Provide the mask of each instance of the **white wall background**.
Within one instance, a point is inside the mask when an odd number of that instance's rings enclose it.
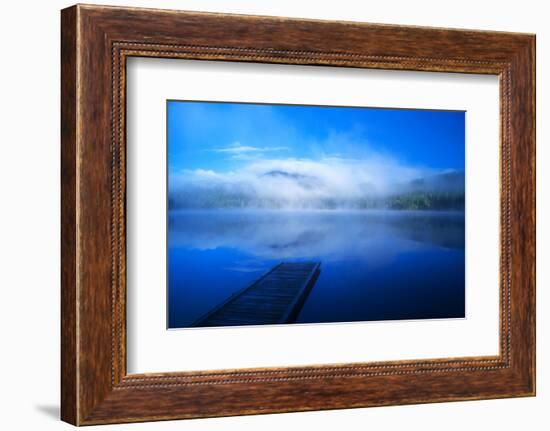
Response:
[[[0,212],[0,330],[2,346],[0,352],[0,427],[9,430],[27,429],[54,430],[71,428],[57,419],[59,407],[59,178],[59,20],[59,10],[72,4],[66,1],[47,1],[3,2],[0,18],[2,57],[0,68],[0,193],[2,205]],[[502,431],[522,429],[544,430],[550,422],[550,339],[549,323],[550,297],[545,290],[550,282],[550,272],[544,264],[550,260],[550,232],[546,220],[550,219],[550,194],[547,190],[550,180],[550,151],[547,146],[550,130],[546,119],[550,117],[550,30],[545,2],[534,0],[513,1],[497,0],[492,1],[464,0],[460,2],[389,0],[383,2],[280,0],[249,1],[243,0],[136,0],[111,2],[106,0],[100,3],[136,6],[388,23],[527,32],[537,33],[537,53],[538,227],[538,320],[538,397],[532,398],[272,415],[98,427],[94,429],[177,430],[209,430],[347,429],[467,430],[488,427]]]

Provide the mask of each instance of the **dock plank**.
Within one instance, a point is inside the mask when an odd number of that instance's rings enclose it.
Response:
[[[193,323],[192,327],[232,326],[291,323],[295,320],[320,273],[320,262],[283,262],[274,267],[250,285],[234,294]]]

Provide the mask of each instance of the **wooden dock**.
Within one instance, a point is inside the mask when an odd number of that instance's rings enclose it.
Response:
[[[237,292],[195,322],[190,326],[197,327],[234,326],[291,323],[296,319],[320,272],[320,262],[284,262],[277,265],[250,285]]]

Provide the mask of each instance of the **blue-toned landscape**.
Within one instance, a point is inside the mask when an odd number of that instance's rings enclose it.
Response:
[[[465,175],[464,168],[465,112],[452,111],[168,101],[168,328],[449,318],[465,316]]]

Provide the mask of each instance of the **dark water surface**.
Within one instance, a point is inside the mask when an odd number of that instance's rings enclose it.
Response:
[[[297,319],[297,323],[310,323],[465,317],[465,293],[464,212],[386,211],[363,210],[351,211],[225,210],[170,210],[168,228],[168,327],[173,328],[186,327],[231,295],[254,281],[279,262],[321,261],[321,273]]]

